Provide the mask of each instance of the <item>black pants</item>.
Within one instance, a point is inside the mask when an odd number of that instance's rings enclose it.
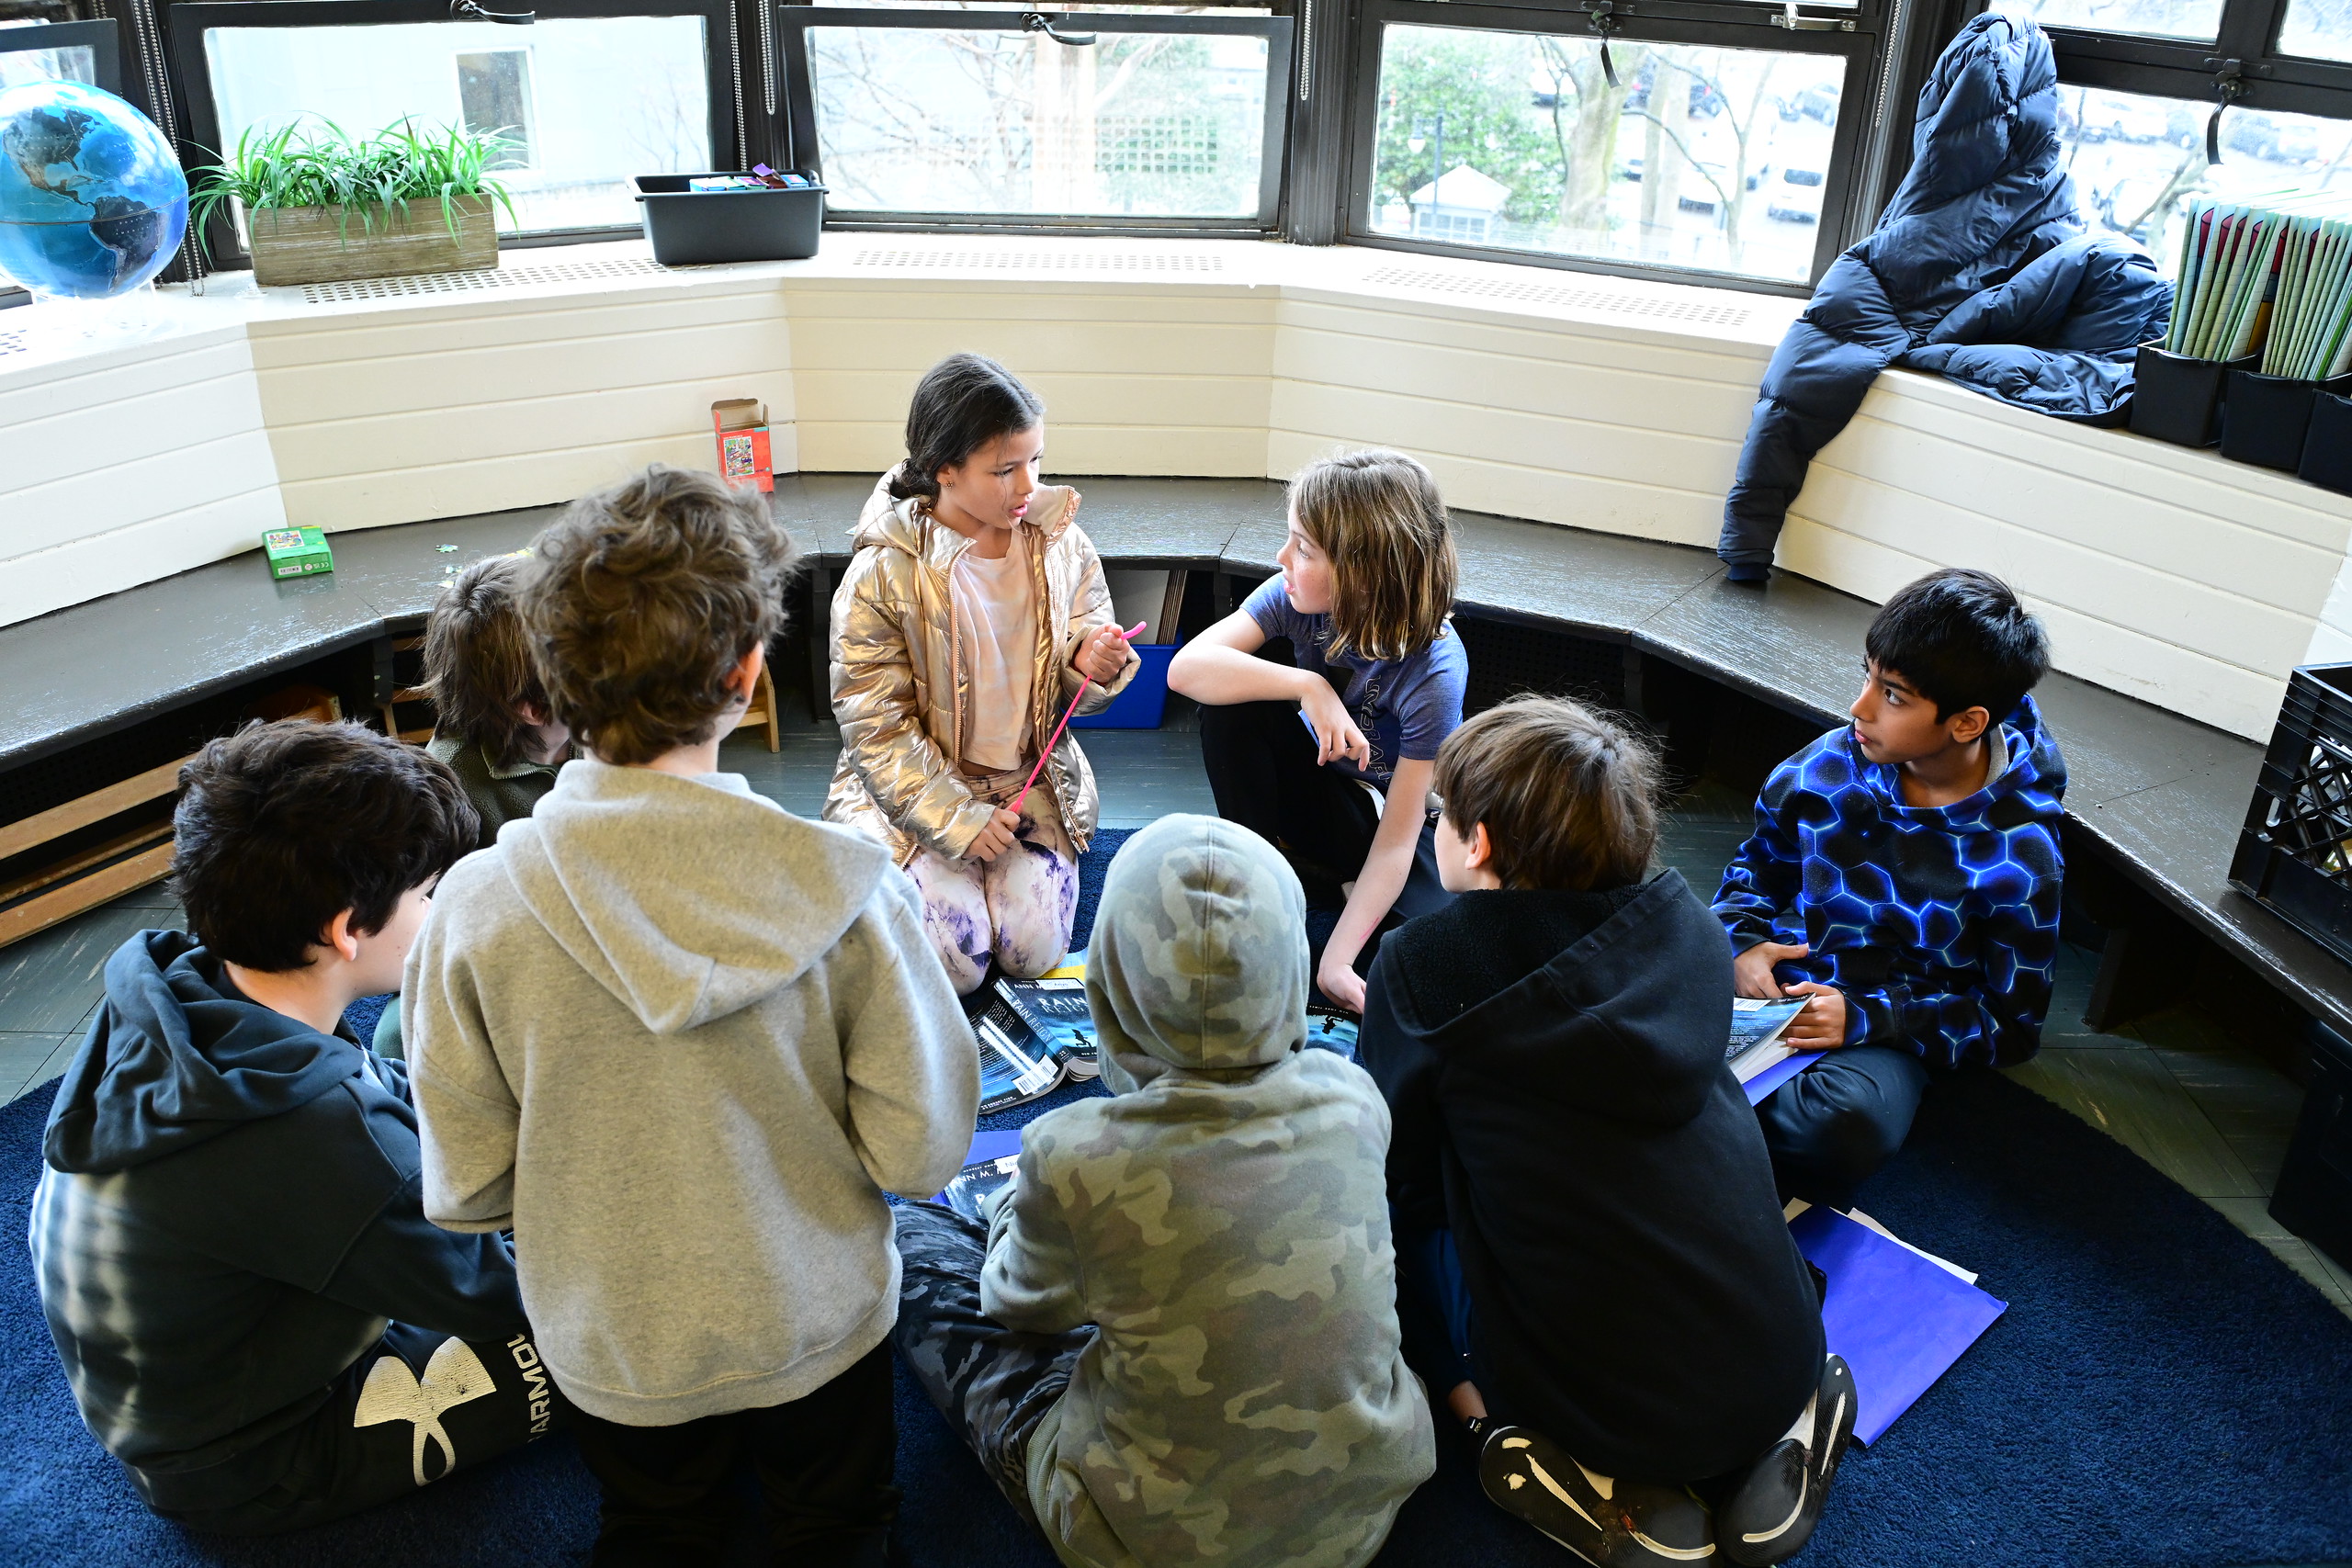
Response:
[[[602,1485],[601,1532],[592,1562],[595,1568],[662,1568],[718,1561],[736,1525],[736,1498],[730,1485],[740,1461],[751,1462],[765,1504],[771,1546],[778,1562],[817,1568],[880,1568],[899,1494],[891,1482],[895,1445],[890,1352],[887,1339],[831,1382],[798,1401],[715,1416],[668,1427],[633,1427],[579,1414],[574,1426],[582,1457]]]
[[[1757,1110],[1781,1195],[1842,1209],[1851,1207],[1855,1189],[1898,1151],[1907,1135],[1928,1082],[1927,1071],[1917,1055],[1901,1048],[1860,1045],[1834,1049],[1765,1099]]]
[[[1382,815],[1362,784],[1338,768],[1317,764],[1317,744],[1295,703],[1267,701],[1202,706],[1200,713],[1204,761],[1221,818],[1250,829],[1287,852],[1306,886],[1310,907],[1337,901],[1340,884],[1358,877],[1379,826]],[[1434,818],[1425,811],[1412,867],[1383,928],[1443,908],[1453,897],[1442,887],[1434,855]],[[1360,973],[1369,972],[1377,939],[1366,944],[1355,965]],[[1313,943],[1318,964],[1321,943]]]
[[[467,1342],[430,1330],[396,1323],[337,1380],[325,1404],[301,1424],[210,1472],[131,1472],[154,1511],[195,1529],[238,1535],[266,1535],[316,1526],[408,1495],[455,1471],[503,1454],[566,1424],[573,1414],[554,1389],[528,1337],[518,1334],[507,1342]],[[277,1479],[254,1495],[252,1476]],[[217,1504],[222,1495],[240,1501]]]

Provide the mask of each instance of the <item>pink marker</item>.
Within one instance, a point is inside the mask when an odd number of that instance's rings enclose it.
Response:
[[[1091,682],[1091,676],[1082,678],[1081,684],[1025,782],[1023,789],[1009,808],[1017,815],[1046,761],[1062,735]],[[1132,628],[1128,628],[1118,633],[1123,641],[1130,642],[1145,629],[1149,622],[1141,622]]]

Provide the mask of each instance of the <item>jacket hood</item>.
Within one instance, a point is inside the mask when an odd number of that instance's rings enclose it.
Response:
[[[226,979],[217,960],[189,933],[152,929],[133,935],[107,961],[103,1008],[63,1077],[46,1128],[44,1152],[50,1166],[62,1172],[100,1174],[130,1168],[209,1141],[248,1122],[293,1111],[360,1073],[361,1047],[246,999]]]
[[[1295,874],[1257,833],[1217,818],[1178,813],[1134,835],[1114,859],[1101,896],[1084,981],[1102,1049],[1102,1078],[1114,1093],[1129,1093],[1171,1070],[1245,1078],[1298,1051],[1304,1042],[1308,969],[1304,894]]]
[[[943,536],[953,547],[940,559],[943,564],[968,542],[950,529],[935,527],[919,505],[919,498],[893,499],[888,486],[899,468],[896,466],[883,475],[863,506],[852,540],[853,551],[877,545],[889,547],[922,560],[940,555]],[[1041,485],[1035,492],[1024,524],[1038,530],[1046,545],[1057,538],[1075,515],[1071,502],[1076,491],[1065,485]]]
[[[1575,1111],[1660,1126],[1680,1126],[1701,1112],[1724,1067],[1733,993],[1730,953],[1719,923],[1675,870],[1656,876],[1602,923],[1559,953],[1548,964],[1476,1005],[1442,1021],[1426,1017],[1400,966],[1389,965],[1386,989],[1395,1024],[1405,1035],[1466,1063],[1475,1057],[1480,1080],[1510,1084],[1512,1093]],[[1475,895],[1430,919],[1481,918]]]
[[[1933,825],[1959,836],[2002,830],[2036,818],[2054,822],[2062,818],[2066,773],[2063,755],[2045,729],[2033,698],[2029,694],[1996,732],[2007,747],[2006,758],[1984,787],[1965,798],[1943,807],[1913,807],[1904,804],[1895,768],[1869,761],[1855,744],[1850,728],[1839,733],[1855,774],[1877,799],[1881,809],[1900,813],[1907,820]]]
[[[505,872],[528,909],[567,954],[658,1035],[677,1032],[736,1012],[794,981],[840,941],[890,868],[888,852],[852,830],[800,819],[752,793],[740,774],[713,774],[695,779],[584,759],[567,763],[532,817],[504,825],[497,843]]]

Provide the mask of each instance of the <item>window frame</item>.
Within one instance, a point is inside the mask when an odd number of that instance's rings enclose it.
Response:
[[[204,47],[208,30],[229,28],[302,28],[480,21],[455,16],[449,0],[171,0],[164,16],[171,66],[177,84],[184,153],[209,162],[226,155]],[[714,168],[728,168],[740,161],[741,73],[732,0],[521,0],[540,18],[559,20],[692,16],[705,20],[708,130]],[[508,249],[623,239],[642,233],[641,222],[500,234],[500,245]],[[250,268],[251,260],[224,206],[213,214],[207,231],[209,258],[206,272]]]
[[[2244,91],[2232,107],[2352,119],[2352,63],[2278,53],[2276,41],[2293,0],[2225,0],[2214,39],[2191,39],[2107,31],[2054,24],[2041,24],[2051,39],[2062,84],[2215,105],[2221,74],[2232,64],[2239,65]]]
[[[1250,238],[1272,235],[1279,228],[1288,156],[1294,18],[1284,16],[1164,15],[1002,9],[962,10],[806,6],[788,0],[772,0],[770,16],[778,35],[776,144],[791,167],[822,174],[823,160],[807,29],[819,27],[896,28],[918,31],[1022,31],[1025,16],[1043,16],[1050,26],[1076,32],[1261,37],[1268,51],[1257,211],[1238,218],[899,211],[838,209],[828,196],[825,227],[842,231],[1118,235],[1168,238]]]
[[[1865,159],[1896,124],[1891,93],[1882,90],[1889,62],[1879,39],[1892,36],[1875,2],[1849,8],[1803,13],[1805,21],[1830,22],[1830,28],[1787,29],[1773,23],[1782,7],[1761,4],[1724,5],[1655,0],[1612,13],[1611,40],[1756,49],[1842,57],[1846,63],[1839,104],[1856,106],[1859,112],[1840,114],[1833,135],[1813,257],[1806,277],[1793,280],[1616,258],[1442,242],[1373,231],[1369,209],[1379,119],[1379,81],[1384,28],[1388,24],[1592,38],[1590,0],[1586,5],[1488,3],[1485,0],[1361,0],[1347,105],[1346,166],[1339,232],[1346,243],[1369,247],[1794,297],[1809,296],[1835,257],[1875,221],[1876,210],[1860,210],[1879,182],[1865,177]]]

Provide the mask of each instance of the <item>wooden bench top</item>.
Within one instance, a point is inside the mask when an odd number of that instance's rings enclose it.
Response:
[[[274,583],[254,552],[0,630],[0,771],[74,746],[206,695],[420,623],[448,568],[523,547],[560,509],[543,507],[334,535],[333,575]],[[1463,569],[1460,604],[1632,647],[1826,727],[1840,722],[1858,685],[1862,636],[1874,606],[1802,579],[1781,575],[1762,589],[1728,583],[1707,550],[1457,512]],[[2258,745],[2063,674],[2052,674],[2036,694],[2069,763],[2068,815],[2138,885],[2267,978],[2299,1006],[2352,1034],[2352,971],[2227,883],[2227,871],[2262,758]],[[1106,561],[1271,574],[1284,526],[1282,487],[1250,479],[1085,479],[1081,520]],[[870,476],[797,474],[776,479],[775,513],[816,563],[839,566]]]

